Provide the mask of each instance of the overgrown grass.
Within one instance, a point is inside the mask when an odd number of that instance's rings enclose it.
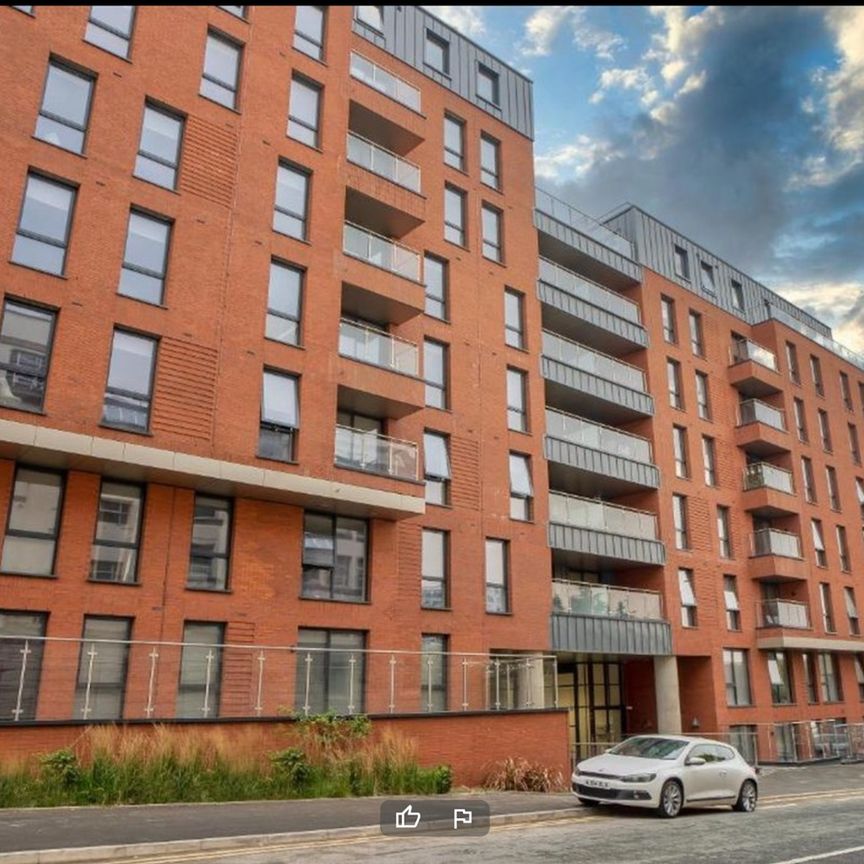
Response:
[[[433,794],[449,791],[453,777],[449,766],[419,767],[415,743],[389,731],[374,739],[368,718],[343,719],[325,715],[286,726],[286,749],[272,752],[264,735],[254,731],[232,736],[223,730],[189,730],[167,727],[144,730],[93,726],[72,748],[56,751],[18,766],[0,769],[0,807],[14,807],[202,802],[408,794]]]

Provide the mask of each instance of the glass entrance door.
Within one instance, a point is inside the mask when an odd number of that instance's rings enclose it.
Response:
[[[621,665],[618,661],[596,660],[587,657],[560,664],[558,673],[559,691],[559,704],[569,710],[570,743],[572,752],[579,758],[586,758],[621,740],[625,736]]]

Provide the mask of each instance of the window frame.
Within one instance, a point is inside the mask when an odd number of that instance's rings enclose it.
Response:
[[[425,387],[424,406],[440,410],[449,410],[450,406],[449,381],[450,361],[448,344],[434,339],[427,338],[423,341],[423,378]],[[430,345],[435,347],[434,351],[440,349],[441,367],[441,380],[432,380],[429,376],[430,372],[428,368],[432,364],[427,362],[427,349]],[[430,402],[430,392],[437,394],[441,397]]]
[[[671,408],[679,410],[685,410],[685,405],[681,372],[681,364],[676,360],[667,357],[666,362],[666,372],[667,394],[668,401]]]
[[[302,347],[302,326],[303,304],[307,271],[303,266],[276,257],[271,257],[268,275],[268,289],[265,313],[265,326],[264,331],[265,339],[285,345],[296,347]],[[297,317],[293,317],[289,314],[275,309],[271,304],[271,292],[274,268],[295,272],[298,276]],[[296,326],[297,339],[293,342],[278,338],[268,332],[271,317],[284,321],[293,322]]]
[[[448,322],[449,302],[449,261],[427,251],[424,254],[423,270],[424,280],[424,314],[442,321]],[[430,261],[440,266],[442,276],[440,297],[430,293],[430,285],[427,274],[433,269],[428,266]],[[439,315],[430,309],[431,304],[440,304],[441,314]]]
[[[245,44],[220,30],[212,27],[208,27],[205,40],[205,48],[202,63],[201,81],[199,84],[198,95],[229,110],[239,113],[239,99],[242,80],[243,63]],[[236,58],[235,79],[233,87],[227,83],[210,75],[206,72],[207,54],[211,39],[229,46],[236,50]],[[232,94],[232,99],[230,105],[206,93],[202,92],[205,81]]]
[[[499,263],[503,263],[504,230],[503,226],[504,218],[503,211],[486,202],[482,202],[481,207],[481,251],[484,258]],[[486,232],[486,214],[494,218],[495,236],[490,239]]]
[[[678,345],[678,330],[676,316],[676,307],[674,299],[661,295],[660,299],[661,315],[661,322],[664,340],[667,344]]]
[[[83,618],[79,654],[79,660],[76,677],[74,712],[79,713],[79,701],[83,696],[84,703],[80,708],[83,721],[123,720],[127,692],[131,641],[135,617],[122,616],[85,614]],[[86,651],[88,644],[92,645],[98,641],[106,642],[111,647],[119,647],[122,653],[121,670],[122,684],[105,684],[91,679],[90,684],[85,683],[91,668],[89,663],[85,663],[85,657],[89,656],[91,649]],[[125,636],[120,639],[104,640],[100,637],[92,637],[88,640],[86,636],[88,621],[110,621],[125,624]],[[118,697],[118,712],[109,716],[102,714],[94,716],[88,704],[90,694],[94,692],[116,693]],[[86,665],[88,673],[83,684],[81,680]]]
[[[443,116],[443,160],[444,164],[461,172],[465,173],[465,157],[466,125],[465,121],[446,111]],[[458,150],[453,149],[448,142],[448,130],[458,131]],[[446,203],[445,205],[445,225],[446,223]]]
[[[449,677],[448,673],[449,643],[450,637],[446,634],[439,634],[421,633],[421,673],[420,678],[421,684],[420,693],[422,710],[427,713],[446,712],[448,708]],[[434,679],[432,675],[434,664],[431,658],[437,656],[440,660],[439,670]],[[437,650],[427,650],[427,645],[434,639],[439,646]]]
[[[323,702],[319,711],[315,705],[307,705],[311,713],[336,713],[331,700],[331,661],[335,653],[346,654],[360,654],[360,675],[354,691],[355,705],[349,706],[355,710],[349,716],[365,713],[367,693],[367,658],[368,631],[344,628],[308,627],[299,627],[297,638],[297,671],[295,677],[295,690],[294,694],[295,712],[304,711],[304,703],[299,702],[304,680],[301,664],[306,665],[306,657],[320,657],[322,661],[316,668],[314,661],[309,665],[310,691],[312,690],[311,676],[315,674],[312,669],[323,669],[323,684],[322,688]],[[360,647],[333,648],[333,634],[347,634],[360,637]],[[323,648],[303,643],[304,634],[321,634],[325,635]],[[302,692],[304,699],[308,699],[311,693]]]
[[[137,7],[132,5],[128,33],[124,33],[111,26],[99,21],[94,20],[91,5],[85,28],[84,41],[115,56],[128,61],[137,17]],[[88,33],[91,24],[94,28],[126,42],[126,52],[121,54],[89,38]]]
[[[103,393],[101,425],[106,427],[139,434],[149,435],[152,416],[152,407],[160,341],[159,337],[154,336],[122,327],[115,326],[113,330],[105,385]],[[149,341],[152,345],[148,389],[146,394],[110,387],[110,382],[115,339],[118,333]],[[105,408],[109,395],[133,399],[143,402],[146,396],[146,423],[144,427],[106,419]]]
[[[80,155],[85,155],[94,94],[98,76],[94,73],[51,53],[48,61],[39,108],[37,114],[36,126],[33,137],[52,146]],[[89,83],[83,126],[51,112],[47,112],[44,107],[52,67],[84,80]],[[43,118],[81,133],[81,146],[80,150],[75,149],[50,141],[38,134],[39,130],[39,118]]]
[[[300,428],[301,398],[300,387],[301,375],[267,366],[262,369],[258,442],[256,450],[256,457],[290,464],[298,462],[297,455],[298,435]],[[265,406],[266,378],[268,374],[290,379],[294,381],[295,416],[297,426],[291,427],[272,420],[265,419],[264,414]],[[290,446],[290,458],[284,459],[271,455],[262,455],[262,437],[261,432],[266,432],[287,435]]]
[[[507,426],[509,430],[524,433],[529,433],[528,399],[528,373],[524,370],[515,367],[507,366],[506,371]],[[511,381],[518,381],[518,388],[520,404],[512,404],[511,399]]]
[[[726,693],[726,701],[727,707],[752,707],[752,690],[751,677],[749,673],[749,651],[745,649],[733,648],[723,648],[724,677]],[[744,677],[740,682],[735,674],[738,668],[744,669]],[[731,681],[729,675],[731,671]]]
[[[305,7],[295,6],[294,32],[292,42],[292,47],[304,55],[320,62],[324,62],[325,56],[326,33],[327,27],[327,6],[313,6]],[[320,42],[317,42],[307,33],[298,29],[297,23],[298,17],[298,10],[302,8],[308,8],[320,10],[321,16],[321,23]],[[298,35],[300,40],[320,49],[314,53],[298,46]]]
[[[301,566],[299,598],[303,600],[357,604],[368,604],[370,600],[370,548],[372,544],[370,520],[366,519],[310,509],[305,509],[303,515],[303,536],[301,548]],[[348,594],[338,595],[339,588],[335,584],[335,578],[338,567],[339,533],[340,522],[361,523],[364,527],[364,546],[363,555],[362,590],[359,597]],[[330,536],[332,540],[332,564],[328,566],[306,562],[306,552],[307,520],[310,517],[321,520],[328,520],[330,524]],[[329,571],[327,590],[327,596],[311,591],[307,584],[307,569],[318,571]]]
[[[130,206],[120,274],[118,281],[117,294],[130,299],[156,306],[164,307],[166,286],[174,232],[174,220],[134,206]],[[164,246],[163,263],[162,273],[141,266],[129,263],[126,258],[129,245],[132,227],[132,222],[135,217],[155,223],[159,223],[167,228]],[[158,301],[154,301],[122,291],[123,271],[127,271],[155,279],[159,281],[159,296]]]
[[[508,452],[508,468],[510,503],[509,518],[514,521],[527,522],[533,522],[535,493],[533,479],[532,460],[530,454],[513,451]],[[514,460],[521,460],[528,482],[527,490],[514,489]]]
[[[699,419],[711,422],[713,417],[711,405],[710,388],[709,376],[705,373],[696,370],[694,378],[696,394],[697,412]]]
[[[680,551],[688,551],[690,548],[690,539],[687,496],[676,493],[672,495],[673,513],[673,521],[675,540],[675,548]]]
[[[482,184],[500,192],[502,187],[501,180],[501,142],[497,139],[485,132],[481,131],[479,152],[480,178]],[[491,151],[494,155],[494,161],[495,169],[494,173],[488,168],[484,162],[484,142],[491,147]],[[494,182],[490,182],[490,178],[494,178]]]
[[[467,249],[467,229],[466,224],[467,192],[447,182],[444,187],[444,240],[457,246]],[[449,221],[448,214],[448,196],[457,196],[449,200],[458,200],[460,205],[460,223],[458,224]]]
[[[321,144],[321,122],[323,114],[322,106],[325,86],[294,70],[290,80],[289,93],[288,122],[285,135],[290,139],[313,149],[320,150]],[[294,106],[295,84],[300,88],[304,88],[315,96],[315,113],[314,122],[294,114]],[[292,123],[296,127],[311,133],[311,141],[292,133]]]
[[[484,571],[485,601],[484,605],[486,614],[507,615],[512,613],[511,602],[511,564],[510,541],[502,538],[486,537],[484,541]],[[490,581],[490,546],[500,549],[501,570],[501,582]],[[489,608],[497,605],[494,603],[490,604],[490,587],[494,595],[503,597],[503,608]]]
[[[716,454],[716,443],[714,438],[706,435],[701,435],[702,449],[702,454],[704,475],[703,477],[705,486],[713,488],[718,486],[718,480]]]
[[[49,334],[47,343],[45,347],[46,357],[44,372],[40,372],[17,370],[9,363],[0,359],[0,377],[6,377],[9,373],[13,376],[18,375],[41,380],[42,387],[39,407],[29,407],[24,404],[14,405],[0,398],[0,406],[8,410],[18,410],[33,413],[44,414],[44,406],[51,367],[58,315],[58,310],[19,299],[15,295],[6,294],[3,299],[2,311],[0,309],[0,358],[5,345],[10,345],[10,357],[14,349],[3,334],[3,329],[6,322],[6,312],[9,304],[50,316]],[[7,386],[12,393],[12,388],[7,379]]]
[[[421,594],[420,605],[421,609],[427,609],[446,610],[450,609],[450,531],[424,526],[421,530]],[[427,572],[428,564],[425,553],[425,535],[435,535],[440,538],[441,548],[442,571],[440,576]],[[427,583],[432,583],[429,587],[440,584],[442,602],[438,604],[428,602],[426,598]]]
[[[189,590],[220,592],[231,592],[231,558],[235,520],[234,519],[234,498],[213,495],[196,491],[194,495],[192,521],[191,525],[189,558],[185,588]],[[227,515],[227,533],[224,553],[195,553],[195,529],[199,499],[217,502],[224,504]],[[224,560],[224,584],[220,587],[191,583],[192,569],[193,560],[197,558],[209,560],[212,573],[212,563],[216,560]]]
[[[11,718],[11,724],[22,723],[36,720],[37,716],[42,678],[45,638],[50,613],[46,611],[27,611],[0,607],[0,632],[4,637],[0,642],[0,667],[15,668],[13,662],[5,663],[10,656],[20,665],[13,680],[6,677],[7,685],[0,681],[0,710],[5,718]],[[27,629],[27,618],[39,635],[29,633],[19,634]],[[15,620],[22,622],[18,627],[13,626]],[[26,667],[20,668],[26,656]]]
[[[672,429],[673,456],[675,469],[675,476],[679,479],[690,479],[690,471],[689,448],[687,437],[687,429],[674,423]]]
[[[688,327],[690,340],[691,352],[695,357],[703,358],[706,357],[702,314],[691,309],[688,313]]]
[[[504,293],[504,340],[506,345],[521,350],[526,350],[525,305],[525,297],[524,293],[508,287],[506,287]],[[512,323],[508,321],[508,297],[512,298],[515,302],[519,320],[519,325],[518,329],[512,326]],[[510,340],[510,334],[515,334],[516,342]]]
[[[677,277],[686,281],[689,283],[691,278],[690,273],[690,268],[689,253],[686,248],[678,244],[673,244],[673,272]]]
[[[178,675],[178,681],[175,699],[175,718],[180,719],[202,719],[219,718],[221,711],[221,703],[224,668],[224,651],[227,626],[226,622],[194,619],[184,619]],[[216,647],[216,668],[215,685],[205,680],[203,684],[191,684],[183,682],[184,658],[187,648],[196,649],[207,647],[209,651]],[[203,700],[202,714],[192,716],[181,712],[180,699],[183,694],[195,694],[201,692]],[[190,626],[197,627],[212,627],[218,634],[218,641],[210,642],[187,642],[187,631]],[[209,701],[212,698],[215,690],[214,706],[210,708]]]
[[[480,99],[483,103],[500,107],[500,75],[487,65],[478,61],[477,65],[475,83],[475,92],[476,98]],[[490,98],[487,98],[481,91],[481,81],[487,81],[490,89]]]
[[[718,541],[718,552],[720,557],[725,560],[730,560],[734,558],[734,550],[732,537],[733,533],[731,529],[731,508],[723,505],[717,505],[716,516],[716,521]]]
[[[179,182],[181,158],[186,129],[186,116],[151,99],[145,98],[138,141],[138,147],[132,173],[135,178],[175,192]],[[173,165],[160,156],[143,150],[143,140],[148,110],[176,121],[179,125],[176,153],[176,161]],[[167,186],[137,173],[139,159],[149,161],[173,171],[173,185]]]
[[[117,480],[109,476],[101,476],[100,485],[90,556],[87,581],[100,584],[125,585],[140,585],[139,570],[147,494],[146,483],[137,483],[121,480]],[[135,526],[135,538],[133,542],[99,539],[101,504],[106,484],[130,488],[138,490],[138,512]],[[95,551],[97,547],[105,547],[115,549],[125,549],[134,551],[134,564],[131,575],[132,579],[105,579],[94,577]]]
[[[698,624],[698,606],[695,594],[695,578],[693,569],[678,567],[679,596],[681,608],[681,626],[688,629],[696,628]]]
[[[312,175],[312,171],[288,160],[279,159],[277,165],[274,200],[274,211],[272,229],[277,234],[302,242],[308,242]],[[279,179],[280,173],[283,169],[296,175],[304,177],[304,212],[301,214],[279,205]],[[277,213],[295,220],[302,226],[300,235],[293,234],[276,227],[277,219]]]
[[[441,35],[436,33],[427,27],[425,33],[423,51],[423,62],[425,66],[434,71],[449,78],[450,76],[450,42]],[[429,47],[430,43],[440,51],[443,65],[439,66],[430,61]]]
[[[738,594],[737,581],[737,577],[733,574],[724,574],[723,579],[724,605],[726,616],[726,628],[731,632],[738,632],[741,630],[740,601]],[[734,604],[729,601],[734,599]]]

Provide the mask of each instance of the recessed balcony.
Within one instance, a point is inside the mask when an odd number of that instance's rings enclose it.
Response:
[[[745,397],[758,397],[767,396],[781,391],[782,383],[776,356],[771,350],[748,339],[741,338],[733,341],[730,351],[731,364],[728,371],[730,383]]]
[[[338,467],[375,474],[400,480],[416,481],[418,477],[418,449],[415,443],[389,437],[376,432],[337,425],[335,432],[335,463]]]
[[[792,472],[769,463],[761,462],[747,465],[744,471],[744,509],[757,517],[770,519],[797,513],[799,504],[795,491]]]
[[[790,451],[790,444],[784,411],[758,399],[748,399],[739,404],[739,421],[735,431],[735,439],[738,446],[756,455],[767,456]]]
[[[419,353],[417,344],[394,336],[387,332],[353,320],[342,318],[340,322],[339,341],[339,352],[341,356],[376,366],[399,374],[417,377],[419,370]]]
[[[757,619],[759,628],[775,628],[799,630],[811,630],[809,608],[806,603],[779,599],[768,599],[757,603]]]
[[[751,577],[758,580],[783,581],[795,581],[806,580],[808,573],[808,564],[802,557],[800,537],[797,533],[771,528],[757,530],[751,537],[751,556],[749,562],[749,570]]]
[[[421,93],[419,89],[395,74],[362,55],[352,51],[350,58],[350,76],[404,106],[417,113],[421,112]]]
[[[347,137],[347,155],[349,162],[359,166],[404,188],[419,194],[421,189],[421,171],[420,167],[390,151],[350,131]]]

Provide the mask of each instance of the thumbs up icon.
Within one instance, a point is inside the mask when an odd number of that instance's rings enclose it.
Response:
[[[398,829],[411,829],[416,828],[419,823],[421,818],[421,814],[413,809],[412,805],[408,804],[403,810],[396,812],[395,822]]]

